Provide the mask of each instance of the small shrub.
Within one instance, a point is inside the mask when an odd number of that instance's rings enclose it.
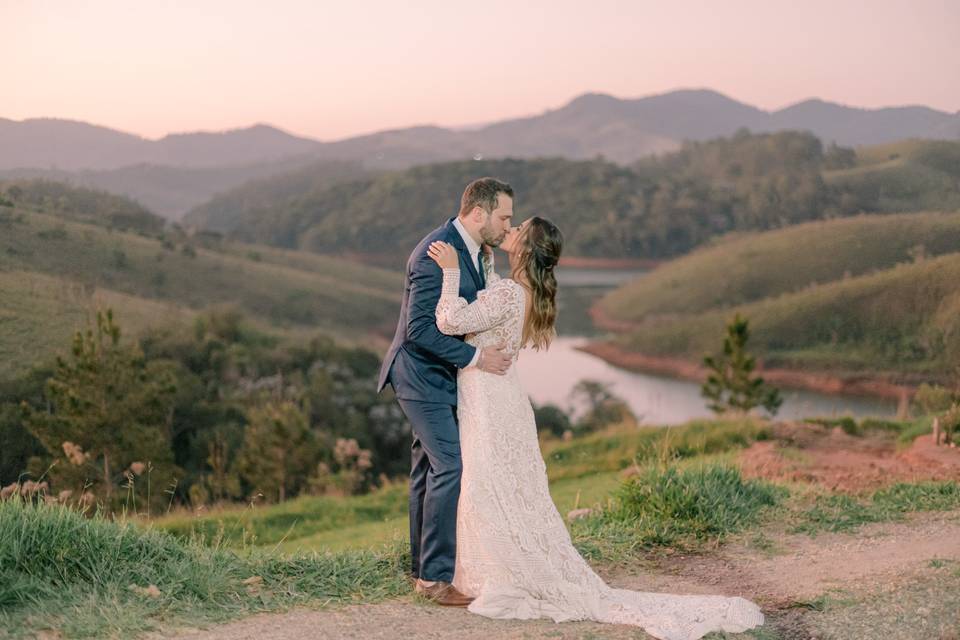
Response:
[[[683,470],[672,464],[665,466],[652,464],[620,486],[608,507],[595,516],[576,521],[573,527],[578,547],[593,558],[615,559],[640,547],[667,546],[692,547],[699,543],[718,541],[758,520],[762,511],[779,503],[788,493],[786,489],[758,480],[744,481],[738,469],[714,464]]]
[[[858,436],[862,435],[862,429],[857,423],[855,419],[849,416],[845,416],[838,418],[808,418],[804,420],[809,423],[816,424],[828,427],[833,427],[840,426],[845,433],[854,436]]]

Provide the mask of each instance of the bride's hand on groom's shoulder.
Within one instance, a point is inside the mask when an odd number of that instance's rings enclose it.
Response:
[[[456,251],[453,246],[445,242],[439,241],[434,241],[428,249],[428,256],[436,262],[442,269],[447,268],[458,268],[459,264],[459,260]]]

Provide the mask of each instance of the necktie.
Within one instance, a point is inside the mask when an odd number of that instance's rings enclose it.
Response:
[[[485,264],[485,255],[482,248],[478,254],[478,258],[479,272],[481,284],[481,288],[485,288],[486,283]]]

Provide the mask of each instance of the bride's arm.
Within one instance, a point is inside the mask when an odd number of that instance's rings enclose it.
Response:
[[[468,304],[464,298],[459,297],[460,268],[444,268],[442,291],[436,310],[437,326],[442,333],[449,335],[463,335],[487,330],[503,323],[509,318],[514,306],[517,293],[511,286],[498,284],[478,292],[477,301]]]

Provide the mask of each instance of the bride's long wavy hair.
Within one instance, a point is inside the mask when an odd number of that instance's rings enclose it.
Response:
[[[556,334],[555,325],[557,314],[556,296],[557,283],[554,271],[562,252],[563,236],[557,227],[547,219],[535,216],[530,219],[521,239],[520,255],[513,273],[515,280],[521,271],[531,287],[532,303],[523,328],[523,345],[531,344],[537,350],[547,348]]]

